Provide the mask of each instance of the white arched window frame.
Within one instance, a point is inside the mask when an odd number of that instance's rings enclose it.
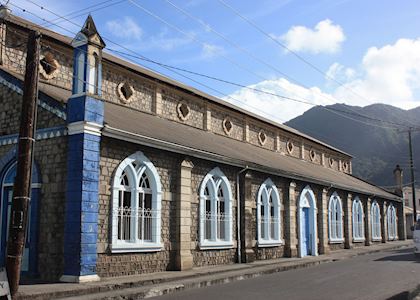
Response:
[[[330,242],[344,242],[343,231],[343,218],[342,203],[340,198],[335,191],[330,198],[328,212],[329,210],[329,238]]]
[[[260,187],[257,197],[257,221],[258,241],[258,245],[262,247],[267,246],[272,246],[281,245],[283,242],[281,238],[281,219],[280,215],[281,207],[281,203],[278,190],[271,179],[267,179]]]
[[[101,70],[100,65],[100,61],[98,53],[94,52],[90,57],[89,55],[89,63],[87,67],[88,71],[88,82],[87,91],[92,94],[99,95],[99,88],[100,72]]]
[[[371,210],[372,228],[372,240],[377,240],[375,241],[381,240],[381,220],[380,209],[379,205],[375,200],[372,204]]]
[[[389,240],[393,240],[397,239],[397,225],[396,212],[395,208],[392,204],[388,207],[387,212],[387,220],[388,238]]]
[[[205,176],[201,184],[199,192],[200,198],[200,249],[213,249],[232,248],[233,246],[232,235],[232,193],[229,181],[220,169],[216,167]]]
[[[364,227],[364,216],[363,207],[362,203],[358,197],[356,197],[353,202],[352,208],[352,212],[353,234],[353,240],[356,242],[360,242],[365,240]]]
[[[117,168],[113,179],[112,202],[112,243],[111,248],[112,252],[141,252],[160,251],[162,247],[161,242],[161,194],[162,194],[160,177],[152,162],[139,151],[123,160]]]
[[[73,80],[73,83],[76,88],[75,94],[79,94],[84,92],[85,78],[85,71],[86,65],[85,58],[85,54],[83,50],[78,50],[76,61],[77,63],[76,75]]]

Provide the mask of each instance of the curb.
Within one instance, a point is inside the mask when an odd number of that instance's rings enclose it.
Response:
[[[244,264],[245,266],[241,268],[233,270],[223,270],[207,271],[197,274],[186,274],[170,278],[164,278],[134,281],[134,282],[113,283],[94,286],[85,285],[79,289],[57,291],[51,292],[46,291],[41,293],[32,293],[18,294],[17,300],[65,299],[68,300],[83,299],[90,300],[105,299],[109,300],[134,299],[143,299],[167,294],[183,290],[218,285],[237,281],[290,270],[306,268],[322,264],[349,259],[355,257],[374,253],[411,247],[411,245],[396,245],[388,248],[367,250],[359,253],[348,253],[342,257],[337,258],[332,255],[304,261],[296,261],[273,263],[268,262],[260,265]]]

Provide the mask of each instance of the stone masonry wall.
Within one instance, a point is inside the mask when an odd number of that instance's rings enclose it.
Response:
[[[148,80],[144,79],[143,80],[122,68],[106,65],[104,65],[102,88],[102,95],[105,100],[119,104],[124,105],[146,112],[151,113],[154,99],[156,92],[155,93],[156,86]],[[119,90],[119,85],[126,83],[128,89],[132,89],[132,96],[127,99],[121,93],[121,87]]]
[[[16,92],[0,84],[0,108],[1,106],[0,115],[0,136],[5,135],[15,134],[19,132],[19,124],[22,100],[22,96]],[[65,126],[65,121],[39,106],[38,105],[37,129],[54,127],[61,126]]]
[[[287,197],[284,193],[288,191],[287,186],[288,181],[284,178],[279,177],[265,174],[257,172],[252,172],[252,196],[255,201],[254,203],[255,205],[252,211],[253,213],[252,217],[255,222],[253,222],[252,233],[255,238],[255,245],[254,250],[257,260],[261,260],[279,258],[284,256],[284,244],[280,246],[270,247],[258,247],[256,242],[258,238],[257,231],[257,198],[259,190],[261,185],[266,179],[270,178],[273,182],[278,190],[280,197],[280,237],[283,242],[285,241],[284,229],[286,224],[284,208],[285,206],[285,201],[287,201]]]
[[[39,208],[38,218],[39,226],[38,243],[37,247],[38,251],[38,269],[40,278],[44,280],[57,280],[62,273],[63,263],[62,259],[63,253],[63,238],[64,226],[65,188],[67,141],[66,137],[58,137],[35,141],[35,154],[34,158],[35,162],[38,166],[41,176],[41,193],[38,206]],[[17,93],[1,85],[0,90],[0,107],[2,108],[0,114],[0,137],[6,135],[17,134],[19,129],[19,119],[22,97]],[[37,128],[46,128],[62,125],[65,121],[40,107],[38,113]],[[17,144],[11,145],[0,146],[0,158],[7,154],[12,148],[16,148]]]
[[[192,201],[191,218],[191,241],[194,246],[193,249],[193,260],[194,266],[200,266],[235,263],[236,259],[236,244],[231,249],[217,250],[199,250],[199,226],[200,222],[199,215],[199,190],[203,179],[214,167],[219,167],[231,184],[232,196],[232,238],[235,244],[237,237],[236,214],[237,216],[236,188],[236,173],[239,169],[232,167],[203,160],[193,159],[194,168],[192,170],[191,179],[192,193],[193,197]]]
[[[58,280],[62,274],[63,268],[63,246],[64,224],[65,190],[66,158],[67,145],[65,136],[51,139],[41,140],[36,142],[35,153],[35,162],[39,169],[41,176],[41,193],[38,204],[38,219],[39,225],[37,251],[38,251],[37,268],[39,273],[40,279],[51,281]],[[17,147],[17,145],[7,145],[5,146],[0,146],[0,159],[4,156],[13,148]]]
[[[175,202],[174,198],[177,191],[177,184],[179,173],[179,165],[181,161],[181,157],[175,154],[156,150],[130,143],[126,143],[104,137],[101,144],[99,207],[98,234],[98,250],[97,271],[99,276],[107,277],[147,273],[169,270],[173,268],[171,258],[174,254],[175,232]],[[109,246],[112,240],[111,233],[110,221],[112,202],[111,194],[113,174],[120,163],[127,157],[138,151],[142,151],[147,158],[151,160],[158,172],[161,180],[162,188],[162,205],[161,216],[162,224],[161,237],[163,248],[160,252],[142,253],[111,253]]]

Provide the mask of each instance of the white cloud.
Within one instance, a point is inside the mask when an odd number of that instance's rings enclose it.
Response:
[[[126,16],[122,19],[118,19],[109,21],[106,24],[107,28],[110,32],[113,35],[120,38],[128,39],[132,39],[139,40],[142,36],[143,32],[141,28],[132,18]]]
[[[337,63],[332,64],[327,72],[327,87],[335,86],[330,94],[324,92],[318,87],[306,88],[292,83],[283,78],[265,81],[249,86],[251,88],[260,89],[268,92],[293,98],[304,99],[316,105],[328,105],[334,103],[345,103],[351,105],[364,106],[375,103],[383,103],[406,109],[411,109],[420,105],[420,38],[415,40],[407,39],[401,39],[390,45],[386,45],[380,48],[372,47],[367,50],[358,69],[349,68]],[[277,97],[263,94],[243,88],[230,95],[236,100],[226,98],[224,99],[253,112],[277,121],[283,122],[302,114],[313,106],[289,100],[282,100]],[[328,77],[332,78],[344,85],[339,86]]]
[[[420,39],[400,39],[392,45],[387,45],[380,48],[374,47],[369,48],[363,58],[359,76],[350,80],[344,81],[344,85],[337,88],[334,94],[336,98],[352,104],[365,105],[374,102],[380,102],[408,109],[420,104],[420,102],[415,102],[420,99]]]
[[[334,53],[340,50],[340,46],[345,39],[345,36],[341,26],[333,24],[332,20],[328,19],[321,21],[316,25],[314,29],[308,28],[304,26],[292,26],[287,33],[280,37],[280,38],[290,50],[301,52],[306,52],[314,54],[323,53]]]
[[[328,82],[328,84],[336,84],[335,81],[342,82],[346,82],[355,78],[356,74],[355,70],[351,68],[347,68],[344,66],[338,63],[333,63],[329,68],[326,73],[326,78]]]
[[[287,79],[281,78],[280,79],[266,80],[248,87],[255,89],[262,90],[266,92],[307,101],[314,105],[280,98],[273,95],[264,94],[249,89],[243,88],[224,98],[225,100],[255,113],[276,121],[282,123],[295,117],[301,114],[315,105],[328,105],[336,102],[331,96],[323,92],[317,87],[313,87],[308,89],[290,82]]]

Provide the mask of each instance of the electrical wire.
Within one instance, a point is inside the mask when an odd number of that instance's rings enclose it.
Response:
[[[346,111],[335,109],[330,107],[318,106],[333,113],[354,121],[362,123],[367,125],[390,129],[394,129],[402,127],[407,127],[407,125],[394,122],[386,121],[358,114],[350,113]],[[137,58],[145,60],[149,62],[157,64],[174,73],[180,76],[218,93],[227,96],[219,91],[211,87],[210,87],[180,73],[169,69],[177,69],[186,72],[187,70],[170,66],[160,63],[154,61],[146,58],[127,48],[105,37],[101,37],[104,39],[114,44],[135,54]],[[310,102],[290,97],[282,96],[277,94],[259,90],[259,92],[273,96],[293,101],[307,104],[313,106],[317,106],[317,105]],[[348,115],[351,115],[356,117],[367,118],[372,121],[394,125],[394,127],[386,126],[365,122],[361,120],[353,118]],[[76,26],[80,26],[72,21],[65,18],[46,8],[41,6],[30,0],[25,1],[32,3],[49,12],[57,16],[66,20]],[[209,76],[202,74],[202,76],[223,82],[233,84],[247,89],[247,86],[242,85],[230,82],[226,80],[221,80],[214,77]],[[41,19],[50,22],[42,18],[31,12],[14,4],[11,4],[16,7]],[[70,31],[66,28],[57,24],[51,23],[56,26],[73,34],[75,32]],[[198,76],[199,73],[187,71]],[[265,111],[263,115],[269,115]],[[235,100],[236,102],[243,103],[243,102]],[[344,116],[342,113],[349,114]],[[233,97],[228,96],[231,100]],[[278,118],[277,116],[273,116],[274,118]],[[249,107],[251,105],[245,104]],[[254,91],[258,91],[255,88]],[[253,89],[249,87],[248,88]]]
[[[253,21],[246,17],[242,14],[236,9],[227,3],[223,0],[218,0],[222,5],[232,11],[232,12],[243,20],[263,35],[276,44],[276,45],[290,53],[291,53],[297,58],[310,67],[322,75],[326,78],[334,82],[345,89],[349,91],[353,94],[369,103],[373,104],[375,103],[368,99],[334,78],[329,75],[314,64],[297,53],[282,43],[276,38],[275,38],[270,34],[265,31]],[[420,126],[419,124],[412,123],[411,121],[407,121],[415,126]]]

